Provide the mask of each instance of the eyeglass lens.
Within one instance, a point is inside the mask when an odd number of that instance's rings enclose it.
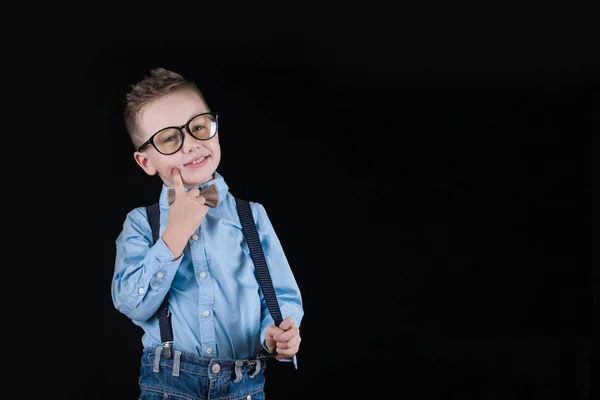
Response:
[[[154,138],[153,142],[158,151],[164,154],[172,154],[179,150],[183,142],[183,132],[176,128],[166,128],[157,133]],[[215,116],[208,114],[204,114],[196,117],[190,121],[188,125],[189,131],[196,139],[205,140],[212,138],[216,133],[217,125]]]

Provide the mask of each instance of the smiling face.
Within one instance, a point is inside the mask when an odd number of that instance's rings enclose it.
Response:
[[[172,168],[178,168],[181,172],[184,185],[188,188],[202,184],[212,179],[219,164],[221,155],[218,134],[207,140],[198,140],[191,136],[188,131],[184,128],[184,138],[182,146],[176,153],[169,155],[160,154],[152,145],[147,146],[143,151],[134,153],[134,157],[138,165],[149,175],[158,174],[166,186],[173,187]],[[188,123],[191,118],[201,113],[210,111],[204,101],[198,94],[191,90],[184,89],[173,92],[146,105],[140,113],[138,123],[139,130],[144,141],[148,140],[153,134],[166,127],[180,127]]]

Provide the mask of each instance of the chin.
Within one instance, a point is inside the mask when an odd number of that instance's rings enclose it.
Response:
[[[201,175],[196,175],[192,177],[191,176],[190,183],[189,181],[190,186],[194,186],[198,185],[203,184],[213,179],[214,179],[214,172],[208,174],[205,173]]]

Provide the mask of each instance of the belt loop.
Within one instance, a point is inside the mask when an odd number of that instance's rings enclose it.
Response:
[[[180,367],[180,361],[182,353],[182,351],[178,350],[174,350],[173,372],[172,375],[176,377],[179,377]]]
[[[249,376],[251,378],[253,378],[260,372],[261,368],[261,359],[256,359],[256,366],[254,370]]]
[[[241,368],[245,361],[237,360],[235,362],[235,378],[233,382],[235,382],[236,383],[241,381],[242,379],[242,373]]]
[[[162,351],[162,346],[159,346],[155,348],[155,354],[153,366],[153,372],[157,373],[159,372],[159,368]]]

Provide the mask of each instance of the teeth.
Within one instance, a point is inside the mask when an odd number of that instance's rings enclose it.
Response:
[[[197,164],[202,162],[206,157],[204,157],[200,159],[192,162],[192,164]]]

